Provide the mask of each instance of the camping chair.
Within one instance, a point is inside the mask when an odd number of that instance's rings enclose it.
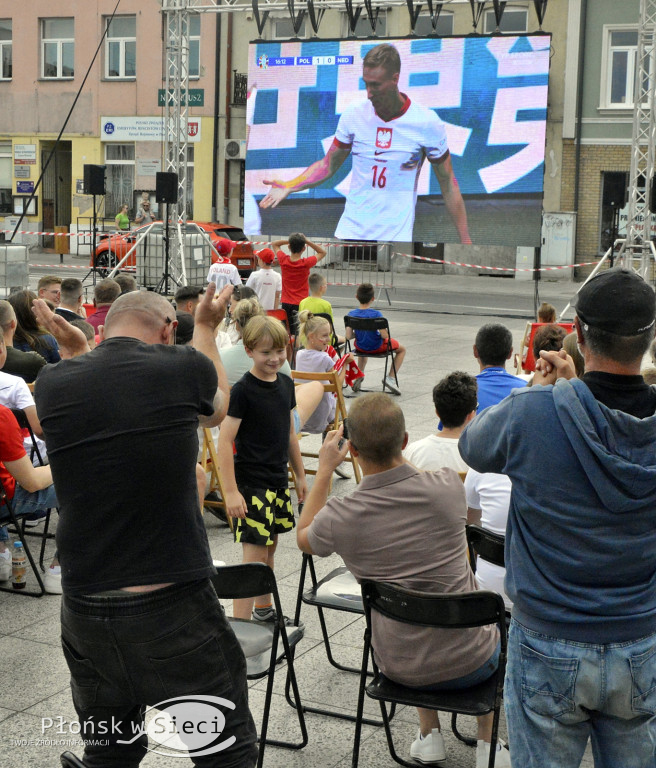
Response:
[[[574,328],[574,324],[569,322],[553,323],[553,324],[534,322],[536,323],[527,322],[525,332],[522,338],[519,352],[515,357],[515,371],[516,375],[535,372],[536,368],[535,366],[536,362],[533,352],[533,341],[537,330],[545,325],[557,325],[565,330],[568,334],[573,332]]]
[[[355,333],[357,331],[387,331],[387,340],[383,341],[384,348],[384,352],[363,352],[355,347],[355,339],[349,339],[347,334],[345,352],[352,352],[357,357],[361,357],[379,359],[385,359],[385,367],[383,379],[383,391],[385,391],[387,374],[389,369],[394,378],[395,382],[398,388],[398,379],[396,370],[394,353],[392,348],[391,337],[388,320],[384,317],[368,318],[362,318],[346,315],[344,319],[345,330],[349,328]]]
[[[42,456],[34,433],[27,417],[23,409],[17,408],[10,408],[20,428],[28,431],[32,445],[29,458],[32,463],[36,457],[39,466],[43,466],[45,463]],[[55,539],[54,533],[49,533],[49,527],[51,516],[51,510],[46,510],[46,516],[44,522],[44,526],[42,531],[30,531],[26,530],[26,520],[24,516],[21,521],[21,529],[24,536],[31,536],[41,538],[41,544],[39,558],[39,564],[42,571],[46,571],[44,564],[46,543],[48,539]]]
[[[210,474],[210,481],[207,490],[206,497],[203,502],[203,508],[208,508],[211,513],[220,520],[227,523],[232,531],[233,529],[233,521],[231,517],[227,515],[225,504],[225,494],[222,485],[219,469],[218,453],[210,428],[203,428],[203,439],[201,453],[200,463],[204,470]],[[213,499],[207,498],[210,494],[214,494],[218,497]],[[223,511],[222,515],[219,510]]]
[[[270,624],[230,618],[229,622],[246,656],[248,679],[259,679],[267,676],[267,683],[259,742],[258,768],[262,766],[266,744],[297,750],[307,746],[308,735],[293,662],[294,648],[303,636],[303,629],[294,626],[288,633],[285,623],[275,577],[270,567],[262,563],[247,563],[241,565],[218,567],[212,580],[217,596],[224,599],[246,598],[271,593],[278,621]],[[293,690],[295,705],[302,737],[301,742],[296,743],[267,739],[268,723],[273,691],[274,676],[277,663],[284,658],[287,662],[287,679]],[[282,639],[283,651],[278,653],[278,640]]]
[[[325,393],[333,393],[336,398],[336,406],[334,420],[326,426],[326,430],[336,430],[346,417],[347,413],[340,381],[337,371],[321,372],[317,373],[292,370],[291,375],[295,385],[310,381],[319,381],[323,383]],[[361,479],[359,464],[350,450],[344,461],[352,464],[356,482],[359,483]],[[318,453],[301,450],[301,457],[318,459]],[[306,474],[316,475],[316,469],[305,468]],[[301,431],[300,439],[305,435]]]
[[[483,591],[460,593],[432,594],[405,589],[391,584],[363,580],[361,584],[366,623],[365,638],[361,671],[352,767],[358,766],[364,694],[379,701],[391,757],[401,765],[416,768],[416,763],[407,761],[399,757],[395,750],[385,702],[476,716],[494,712],[488,768],[494,768],[507,648],[507,639],[504,602],[501,596],[493,592]],[[497,624],[500,638],[500,652],[498,668],[487,681],[466,689],[434,691],[420,691],[394,682],[381,675],[373,657],[371,630],[371,615],[373,611],[399,622],[421,627],[431,627],[453,630]],[[367,685],[367,668],[370,654],[374,669],[374,679]]]
[[[0,480],[0,500],[8,514],[8,518],[1,520],[3,524],[7,523],[11,524],[15,528],[18,538],[22,542],[26,556],[31,566],[39,587],[39,592],[31,591],[27,589],[16,590],[11,586],[0,586],[0,591],[26,596],[41,597],[45,594],[45,589],[41,575],[32,555],[23,528],[14,511],[13,505],[7,494],[2,482]]]

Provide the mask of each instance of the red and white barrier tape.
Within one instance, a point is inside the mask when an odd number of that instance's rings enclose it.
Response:
[[[47,236],[64,237],[92,237],[93,233],[92,231],[82,231],[73,233],[69,232],[45,232],[26,230],[21,230],[15,233],[13,229],[0,230],[0,233],[5,233],[21,235]],[[107,237],[120,234],[125,236],[133,233],[129,231],[113,232],[110,233],[97,231],[97,236],[103,236]]]
[[[400,253],[393,254],[407,258],[434,263],[438,263],[464,267],[496,271],[511,272],[521,272],[550,271],[574,268],[598,264],[598,261],[588,262],[576,264],[548,267],[534,268],[508,268],[464,263],[408,254]]]
[[[56,270],[65,269],[80,269],[87,270],[91,269],[90,265],[65,265],[52,263],[50,264],[30,264],[30,267],[44,268]],[[122,266],[120,271],[136,272],[136,267],[130,267]],[[113,267],[102,266],[98,269],[105,269],[111,271]]]

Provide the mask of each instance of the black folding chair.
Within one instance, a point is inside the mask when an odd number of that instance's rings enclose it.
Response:
[[[394,748],[386,702],[415,707],[479,716],[494,712],[488,768],[494,768],[507,648],[504,600],[495,592],[481,591],[461,593],[432,594],[406,589],[390,584],[364,580],[361,584],[366,623],[365,638],[361,670],[352,767],[358,766],[363,709],[365,693],[370,697],[379,701],[390,754],[397,763],[412,768],[416,768],[416,763],[407,761],[399,757]],[[488,680],[466,689],[435,691],[421,691],[398,684],[381,675],[373,657],[371,631],[371,615],[372,611],[402,623],[418,626],[456,630],[494,624],[498,625],[500,640],[500,652],[498,668]],[[374,670],[374,679],[367,685],[367,668],[370,654]]]
[[[274,574],[270,567],[262,563],[249,563],[240,565],[219,567],[212,579],[218,597],[225,599],[240,599],[271,593],[278,620],[274,623],[261,623],[245,620],[230,618],[230,624],[246,656],[248,680],[268,677],[259,742],[258,768],[262,767],[265,744],[296,750],[302,749],[308,742],[308,735],[293,662],[294,649],[303,636],[303,630],[295,626],[289,633],[285,626],[281,603]],[[292,688],[302,739],[299,743],[268,739],[267,734],[276,664],[284,658],[287,662],[288,682]],[[278,640],[282,640],[283,650],[279,653]]]
[[[315,316],[324,318],[329,322],[331,331],[331,344],[339,355],[340,351],[341,344],[339,343],[337,334],[336,333],[332,316],[328,313],[318,312],[317,313],[313,313]]]
[[[505,556],[504,552],[505,544],[505,537],[480,526],[472,524],[466,526],[466,533],[470,559],[470,564],[474,572],[476,572],[476,557],[479,556],[485,560],[501,567],[505,567]]]
[[[0,520],[0,524],[9,524],[13,526],[19,539],[22,543],[27,558],[30,564],[37,581],[39,588],[38,592],[33,591],[26,588],[17,590],[10,586],[0,586],[0,591],[8,592],[13,594],[36,597],[42,597],[45,593],[45,588],[41,575],[30,550],[24,530],[15,513],[12,503],[7,494],[4,486],[0,479],[0,503],[1,501],[0,512],[6,509],[8,517],[4,517]]]
[[[304,553],[302,563],[294,619],[295,624],[299,624],[302,605],[306,604],[317,609],[324,646],[329,663],[338,670],[360,674],[360,668],[343,664],[334,659],[323,610],[336,610],[360,616],[364,615],[360,585],[345,565],[332,570],[326,577],[318,581],[312,556]],[[304,705],[304,711],[354,722],[357,716],[338,711]],[[362,722],[367,725],[382,726],[383,721],[364,718]],[[286,697],[291,706],[295,706],[289,697],[289,684],[286,688]],[[308,572],[310,576],[310,587],[306,591],[305,584]],[[392,709],[389,717],[393,717],[394,709]]]
[[[60,760],[62,768],[86,768],[85,764],[76,756],[72,753],[67,751],[60,756]]]
[[[355,348],[355,339],[349,339],[347,334],[345,352],[353,352],[354,356],[378,359],[384,359],[385,363],[385,367],[383,379],[383,392],[386,388],[386,381],[388,369],[393,377],[398,388],[398,379],[396,370],[394,353],[392,348],[391,337],[388,320],[384,317],[374,318],[358,318],[347,314],[344,318],[345,329],[351,328],[354,333],[357,331],[387,331],[387,338],[383,343],[384,352],[365,352]]]
[[[39,448],[37,440],[26,414],[24,410],[19,408],[10,408],[20,428],[28,431],[31,440],[32,446],[30,450],[30,461],[34,462],[35,456],[39,466],[44,466],[45,462]],[[26,530],[26,519],[23,517],[21,521],[23,535],[37,537],[41,538],[41,544],[39,558],[39,564],[42,571],[45,571],[44,561],[46,544],[48,539],[54,539],[55,535],[49,532],[49,528],[51,516],[51,510],[47,509],[42,531],[30,531]]]

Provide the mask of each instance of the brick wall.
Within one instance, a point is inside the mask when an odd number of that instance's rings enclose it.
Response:
[[[631,148],[627,146],[605,145],[582,145],[580,159],[579,202],[577,222],[576,259],[577,263],[595,260],[599,254],[599,239],[601,210],[602,172],[607,171],[629,172],[631,158]],[[575,154],[576,148],[573,140],[563,140],[563,155],[561,205],[563,211],[574,211]],[[576,278],[585,277],[592,268],[588,267],[576,270]]]

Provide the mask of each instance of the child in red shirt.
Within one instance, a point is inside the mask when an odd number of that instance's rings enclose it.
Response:
[[[310,269],[325,257],[327,252],[324,248],[310,241],[302,233],[292,233],[287,240],[279,240],[271,243],[271,247],[276,253],[282,276],[282,299],[281,306],[286,312],[291,335],[298,335],[298,308],[301,301],[309,295],[308,281]],[[308,246],[314,250],[315,255],[302,258],[303,253]],[[280,249],[283,245],[288,245],[290,252],[290,256]]]

